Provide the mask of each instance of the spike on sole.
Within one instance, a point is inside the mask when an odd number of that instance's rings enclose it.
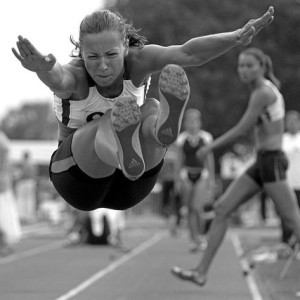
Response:
[[[131,98],[122,98],[117,100],[111,112],[111,121],[113,132],[115,136],[117,144],[118,150],[118,156],[121,169],[124,174],[127,178],[131,180],[135,180],[139,178],[144,172],[145,168],[139,137],[139,131],[141,124],[141,114],[140,109],[135,100]]]
[[[160,114],[158,118],[155,130],[157,139],[160,144],[164,146],[168,146],[173,143],[174,143],[178,136],[181,126],[184,111],[188,101],[190,93],[190,89],[188,79],[184,70],[180,66],[171,64],[165,66],[160,74],[159,85]]]

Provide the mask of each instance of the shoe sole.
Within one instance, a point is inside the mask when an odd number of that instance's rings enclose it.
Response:
[[[158,86],[159,86],[160,114],[156,126],[156,136],[159,143],[164,146],[168,146],[175,142],[179,133],[182,121],[184,111],[190,95],[190,89],[188,79],[184,70],[180,66],[171,64],[165,66],[160,74]]]
[[[145,168],[139,137],[139,131],[141,124],[141,114],[140,109],[135,100],[131,98],[123,98],[116,101],[111,113],[111,122],[114,134],[116,139],[118,150],[118,156],[121,169],[124,174],[127,178],[131,180],[135,180],[139,178],[144,172]]]
[[[197,279],[197,277],[191,270],[189,275],[184,274],[184,272],[188,272],[176,266],[171,269],[171,273],[176,277],[182,280],[189,281],[201,287],[202,287],[206,284],[206,280],[204,279]]]

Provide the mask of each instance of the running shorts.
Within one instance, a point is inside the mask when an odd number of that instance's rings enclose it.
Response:
[[[281,181],[286,179],[286,173],[288,166],[288,160],[284,152],[280,150],[261,150],[257,152],[257,157],[255,163],[246,170],[246,174],[254,180],[259,186],[263,186],[264,183],[269,183]]]
[[[154,168],[145,172],[140,178],[134,181],[129,180],[123,175],[122,171],[118,169],[111,175],[107,177],[97,179],[89,176],[80,169],[74,160],[71,149],[73,134],[70,134],[64,142],[60,144],[58,148],[52,155],[49,167],[49,172],[50,178],[57,192],[61,195],[64,200],[77,209],[87,211],[93,210],[99,208],[108,208],[118,210],[124,210],[134,206],[144,199],[152,190],[157,180],[158,176],[163,164],[163,160]]]

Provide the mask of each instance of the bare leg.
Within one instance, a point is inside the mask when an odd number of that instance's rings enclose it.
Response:
[[[228,219],[231,213],[236,209],[243,203],[251,198],[255,194],[259,191],[258,185],[251,179],[247,175],[243,175],[233,182],[229,187],[221,198],[219,203],[218,203],[215,211],[216,215],[213,221],[209,232],[208,241],[208,245],[206,250],[199,264],[196,269],[198,272],[204,276],[206,276],[209,270],[211,264],[214,258],[216,253],[220,246],[227,230],[228,223]]]
[[[215,210],[216,215],[211,225],[208,236],[208,244],[206,249],[198,266],[191,271],[187,271],[183,270],[178,267],[174,267],[172,270],[173,274],[182,279],[189,280],[194,282],[201,286],[205,284],[208,272],[212,262],[224,238],[227,228],[227,224],[228,218],[233,211],[259,191],[259,186],[250,178],[246,175],[242,175],[229,186],[224,195],[222,195],[218,202],[217,206]]]
[[[286,225],[292,229],[299,243],[300,243],[300,213],[295,193],[284,180],[280,182],[270,183],[263,185],[266,192],[270,197],[273,201],[276,207],[277,211],[285,222]]]
[[[116,147],[110,127],[110,111],[108,111],[100,118],[86,124],[74,133],[72,144],[72,151],[74,158],[80,169],[88,175],[94,178],[102,178],[112,175],[118,165],[118,162],[116,154]],[[100,138],[96,138],[99,134],[104,135]],[[113,150],[115,146],[115,152]]]
[[[201,195],[196,195],[196,183],[193,184],[189,182],[189,186],[188,205],[188,225],[190,237],[191,241],[193,244],[190,250],[192,252],[199,250],[200,243],[199,236],[200,232],[199,231],[200,214],[199,210],[200,206],[199,202],[201,197]]]

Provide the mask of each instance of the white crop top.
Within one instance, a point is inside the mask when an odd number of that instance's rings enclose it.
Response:
[[[266,81],[266,85],[267,85],[272,89],[276,96],[275,102],[270,105],[265,107],[264,112],[260,117],[260,121],[267,122],[265,121],[272,122],[282,119],[285,115],[285,107],[284,100],[282,95],[274,84],[270,81]]]

